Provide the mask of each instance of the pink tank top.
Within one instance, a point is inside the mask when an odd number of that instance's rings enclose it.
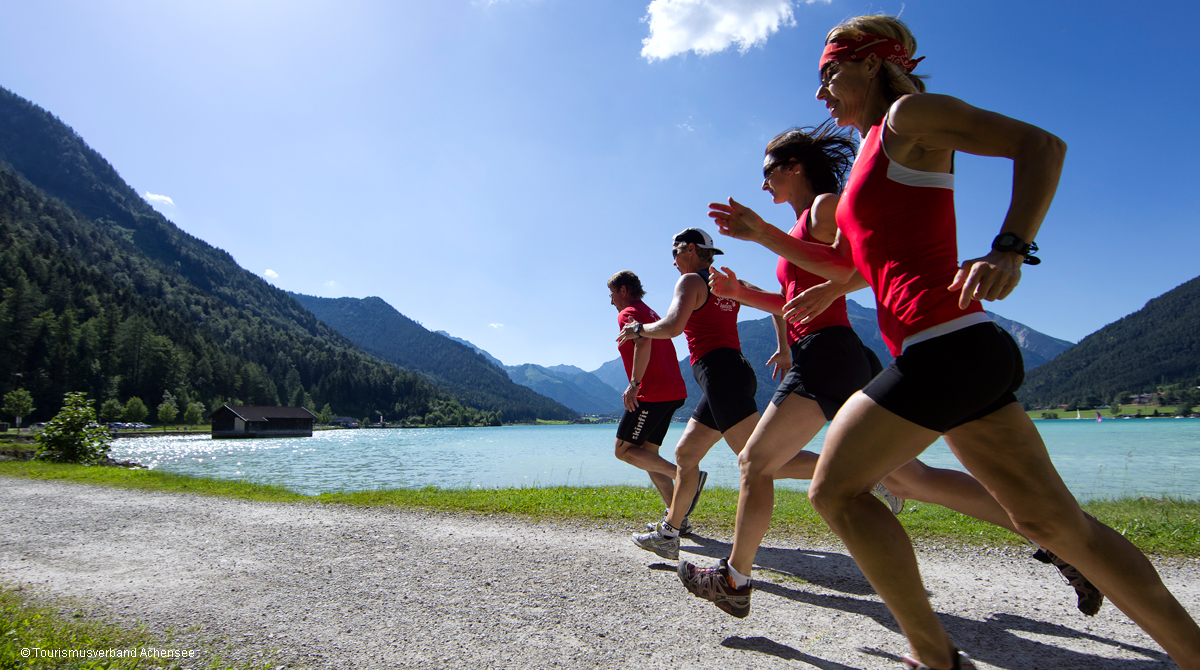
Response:
[[[794,344],[801,338],[824,328],[837,325],[850,326],[845,297],[841,295],[827,309],[810,322],[803,324],[788,321],[787,332],[789,345]],[[777,263],[777,276],[786,301],[790,301],[805,290],[819,284],[825,283],[826,279],[798,267],[781,256]],[[791,236],[804,241],[823,244],[811,235],[808,224],[812,210],[805,210],[800,216],[790,232]]]
[[[741,303],[732,299],[719,297],[709,292],[705,303],[690,315],[684,329],[684,333],[688,344],[691,364],[695,364],[706,354],[718,348],[732,348],[740,351],[740,342],[737,329],[737,318]],[[710,272],[706,268],[697,273],[704,280],[706,288]]]
[[[966,316],[979,315],[978,319],[966,319],[971,323],[988,320],[982,306],[975,300],[965,311],[958,308],[959,293],[947,291],[958,269],[953,191],[953,174],[916,171],[894,163],[888,157],[882,141],[886,119],[872,127],[863,141],[837,209],[838,226],[851,245],[856,268],[874,289],[881,333],[893,356],[899,356],[906,338]]]

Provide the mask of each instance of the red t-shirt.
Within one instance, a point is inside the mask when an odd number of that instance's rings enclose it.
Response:
[[[958,307],[959,293],[947,291],[958,269],[952,174],[921,172],[893,163],[886,154],[882,139],[885,120],[870,129],[860,148],[836,212],[838,226],[850,243],[856,268],[874,289],[881,333],[892,354],[898,356],[907,337],[964,316],[985,311],[978,301],[973,301],[965,311]]]
[[[737,318],[741,303],[732,299],[719,297],[709,292],[705,303],[690,315],[684,329],[684,333],[689,347],[690,359],[693,365],[706,354],[718,348],[732,348],[740,351],[740,343],[737,327]],[[705,282],[706,290],[710,272],[706,269],[697,273]]]
[[[841,295],[828,308],[810,322],[803,324],[789,321],[787,327],[788,344],[793,344],[806,335],[816,332],[826,327],[839,325],[850,326],[845,297]],[[785,301],[789,301],[807,289],[826,282],[824,278],[800,268],[781,256],[777,264],[777,275]],[[811,210],[805,210],[800,216],[796,224],[790,232],[791,236],[804,241],[823,244],[811,235],[808,224]]]
[[[662,402],[679,400],[687,397],[686,387],[681,375],[675,348],[671,339],[652,339],[651,344],[651,355],[639,389],[638,400],[646,402]],[[660,317],[640,299],[620,312],[618,318],[619,330],[632,321],[644,324],[649,324],[659,321]],[[633,360],[635,341],[630,339],[619,346],[627,378],[632,378]]]

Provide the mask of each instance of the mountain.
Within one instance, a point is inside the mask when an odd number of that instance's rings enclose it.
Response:
[[[48,112],[6,90],[0,89],[0,316],[0,394],[21,385],[34,395],[34,420],[53,416],[67,391],[87,391],[92,399],[124,403],[135,396],[153,410],[169,392],[179,404],[198,401],[209,407],[228,400],[255,405],[301,404],[315,408],[328,403],[336,414],[423,414],[435,403],[451,402],[450,396],[415,373],[403,371],[370,356],[317,319],[292,298],[236,264],[227,253],[185,233],[152,209],[79,135]]]
[[[622,359],[619,357],[603,364],[598,369],[591,371],[593,375],[614,389],[619,393],[623,393],[628,382]]]
[[[513,382],[529,388],[562,404],[582,414],[613,414],[622,412],[620,392],[615,392],[610,386],[593,375],[572,366],[556,366],[549,368],[531,364],[516,366],[506,366],[506,371]]]
[[[1052,360],[1075,345],[1068,341],[1049,336],[1034,330],[1020,323],[1007,319],[989,311],[988,313],[999,326],[1009,332],[1017,342],[1021,350],[1027,372]]]
[[[505,421],[531,422],[537,419],[568,420],[578,416],[571,409],[510,380],[509,375],[471,347],[426,329],[378,297],[358,298],[324,298],[292,293],[292,297],[318,318],[367,352],[402,368],[418,372],[448,391],[468,406],[491,412],[500,411]]]
[[[434,332],[453,341],[457,342],[472,349],[479,354],[495,365],[502,368],[505,367],[502,362],[483,349],[464,339],[455,337],[444,331],[439,330]]]
[[[1147,302],[1143,308],[1091,334],[1053,360],[1031,371],[1018,395],[1022,401],[1033,404],[1064,403],[1092,396],[1105,403],[1119,393],[1155,392],[1159,386],[1187,385],[1193,387],[1200,385],[1200,276]]]

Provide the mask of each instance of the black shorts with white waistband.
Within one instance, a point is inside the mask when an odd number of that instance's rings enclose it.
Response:
[[[648,442],[655,445],[661,445],[669,427],[674,412],[684,405],[686,398],[673,401],[651,402],[639,402],[637,409],[631,412],[626,410],[621,418],[616,435],[618,439],[640,446]]]
[[[882,370],[882,365],[874,352],[864,346],[852,328],[847,326],[829,326],[799,339],[791,346],[792,366],[773,395],[772,403],[778,407],[792,393],[817,401],[827,421],[832,420],[838,410],[853,393],[861,389]]]
[[[1010,335],[993,322],[978,324],[909,346],[879,375],[863,389],[864,393],[881,406],[909,421],[941,433],[988,415],[1016,400],[1015,393],[1024,381],[1024,366],[1019,347]]]
[[[755,394],[757,390],[757,378],[753,370],[740,351],[732,348],[720,348],[707,353],[693,365],[693,375],[704,394],[691,417],[698,422],[721,433],[725,432],[756,412]]]

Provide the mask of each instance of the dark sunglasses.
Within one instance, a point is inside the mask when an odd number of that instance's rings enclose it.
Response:
[[[763,171],[764,181],[770,178],[775,170],[781,167],[795,163],[797,159],[786,159],[774,162],[765,167]]]

